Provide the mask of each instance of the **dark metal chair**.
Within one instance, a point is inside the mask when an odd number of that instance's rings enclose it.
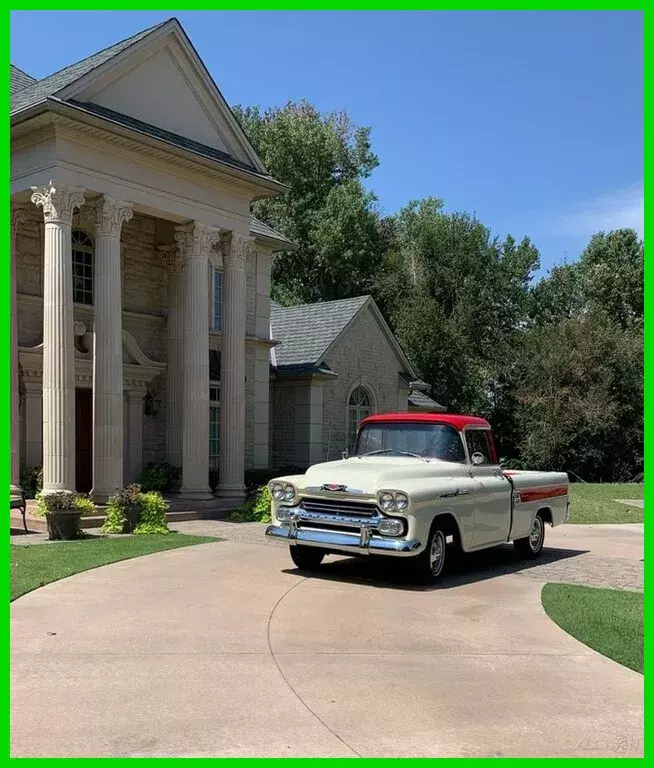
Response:
[[[28,528],[26,522],[26,501],[23,493],[22,491],[14,493],[10,493],[10,509],[19,509],[22,515],[23,525],[25,533],[29,533]]]

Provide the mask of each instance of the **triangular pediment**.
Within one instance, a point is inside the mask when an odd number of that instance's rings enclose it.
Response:
[[[267,172],[233,115],[223,97],[177,21],[173,19],[67,87],[57,95],[65,100],[93,104],[207,146],[224,153],[262,173]]]

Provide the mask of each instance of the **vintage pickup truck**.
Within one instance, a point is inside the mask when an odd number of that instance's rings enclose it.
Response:
[[[399,556],[410,560],[420,581],[432,583],[440,577],[450,554],[457,550],[472,552],[513,541],[518,553],[537,558],[543,547],[546,523],[556,527],[569,519],[568,476],[562,472],[503,471],[499,465],[489,423],[480,417],[449,414],[393,413],[370,416],[360,423],[354,454],[342,460],[312,465],[305,474],[276,478],[269,483],[272,499],[271,523],[266,530],[266,537],[289,544],[292,561],[301,569],[317,568],[326,554]]]

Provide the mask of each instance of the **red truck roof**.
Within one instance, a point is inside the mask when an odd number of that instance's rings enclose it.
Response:
[[[431,413],[409,412],[398,412],[396,413],[389,413],[372,415],[362,420],[360,426],[370,423],[389,422],[407,422],[422,423],[427,422],[445,424],[453,427],[459,431],[463,430],[467,426],[473,426],[482,427],[490,429],[490,425],[484,418],[467,415],[443,413],[435,414]]]

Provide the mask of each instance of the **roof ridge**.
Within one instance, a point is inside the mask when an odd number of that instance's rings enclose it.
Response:
[[[29,95],[32,90],[38,93],[38,89],[48,80],[55,80],[64,73],[116,48],[116,52],[109,57],[103,59],[85,71],[75,76],[69,83],[65,83],[50,93],[46,93],[45,97],[51,96],[61,89],[66,87],[88,73],[93,71],[149,34],[176,19],[173,17],[145,29],[92,53],[85,57],[69,64],[35,81],[20,91],[20,97],[24,98]]]
[[[149,33],[171,21],[175,17],[171,17],[165,21],[142,30],[109,45],[88,55],[81,59],[74,61],[54,72],[50,73],[36,82],[39,83],[46,79],[57,75],[73,66],[80,64],[113,48],[121,45],[135,38],[143,36]]]
[[[11,62],[10,61],[10,66],[19,72],[23,75],[29,78],[34,82],[38,82],[38,80],[22,69],[16,65]]]
[[[319,301],[295,305],[288,307],[282,306],[282,309],[305,309],[310,307],[349,302],[360,300],[366,300],[371,298],[371,294],[364,294],[354,297],[349,297],[341,299],[335,299],[324,301]]]

